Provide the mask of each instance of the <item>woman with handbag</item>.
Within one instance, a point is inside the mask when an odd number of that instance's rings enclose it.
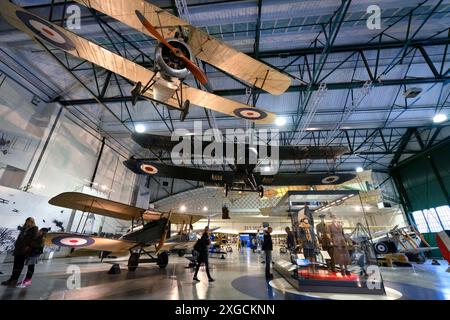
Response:
[[[198,252],[197,264],[193,279],[195,281],[200,281],[197,277],[199,269],[200,269],[201,263],[205,264],[206,273],[209,281],[210,282],[216,281],[210,275],[208,259],[208,250],[210,243],[210,238],[209,227],[205,227],[204,232],[202,236],[196,243],[194,246],[194,250]]]
[[[32,252],[32,244],[38,236],[38,228],[35,223],[35,220],[31,217],[27,218],[15,243],[14,253],[13,251],[14,258],[13,271],[11,277],[7,280],[1,283],[2,285],[9,286],[16,286],[21,273],[24,267],[26,259],[29,257]]]

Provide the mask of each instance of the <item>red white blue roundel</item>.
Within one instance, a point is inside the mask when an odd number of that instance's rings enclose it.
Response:
[[[71,40],[64,34],[57,30],[48,22],[36,16],[23,11],[16,11],[16,15],[28,28],[42,39],[57,47],[67,51],[75,50],[75,46]]]
[[[140,165],[140,169],[145,173],[153,175],[158,173],[158,169],[154,166],[149,164],[145,164],[145,163]]]
[[[64,247],[69,247],[73,248],[80,247],[85,247],[91,245],[95,243],[95,240],[89,237],[80,235],[67,235],[65,236],[59,236],[52,239],[52,243],[59,246]]]
[[[259,120],[263,119],[267,117],[267,113],[261,110],[255,108],[249,107],[247,108],[239,108],[234,110],[234,114],[239,117],[250,120]]]
[[[329,176],[325,178],[322,179],[322,183],[327,184],[334,183],[338,181],[340,179],[339,176],[333,175],[334,176]]]

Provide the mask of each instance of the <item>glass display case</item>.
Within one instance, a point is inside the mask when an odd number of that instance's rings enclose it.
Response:
[[[295,246],[290,247],[287,254],[281,259],[275,262],[275,269],[289,282],[300,291],[309,292],[386,295],[385,290],[375,254],[369,229],[359,222],[352,228],[345,228],[339,216],[333,213],[333,210],[319,210],[326,203],[338,203],[352,197],[358,197],[358,191],[348,190],[328,190],[326,191],[295,191],[290,194],[295,196],[286,198],[292,223],[292,230],[295,240]]]

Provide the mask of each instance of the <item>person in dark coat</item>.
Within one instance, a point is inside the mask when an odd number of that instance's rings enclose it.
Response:
[[[24,267],[26,259],[32,254],[32,245],[38,236],[38,229],[33,218],[27,218],[15,243],[14,253],[13,251],[14,258],[13,271],[11,277],[7,280],[1,283],[2,285],[9,286],[13,286],[17,285],[18,280]],[[28,272],[32,274],[32,270],[28,269]],[[34,269],[34,266],[30,269]]]
[[[210,275],[208,259],[208,250],[210,243],[210,238],[209,227],[205,227],[205,228],[204,232],[202,236],[197,242],[194,247],[194,250],[198,252],[197,264],[193,279],[195,281],[200,281],[197,277],[199,269],[200,269],[201,263],[205,263],[206,272],[209,282],[211,282],[215,281]]]
[[[39,258],[43,253],[44,248],[45,244],[45,237],[48,231],[47,227],[40,229],[36,238],[31,241],[29,253],[24,264],[28,266],[26,275],[22,283],[17,287],[25,288],[31,285],[32,279],[33,273],[34,275],[35,266],[38,262]]]
[[[262,249],[265,253],[265,275],[266,279],[271,279],[274,277],[273,276],[270,271],[271,264],[272,258],[273,244],[271,236],[272,228],[268,227],[266,232],[264,234]]]
[[[285,231],[287,235],[286,242],[286,246],[291,258],[292,263],[294,261],[295,261],[296,246],[295,241],[294,233],[290,231],[290,228],[286,226]]]

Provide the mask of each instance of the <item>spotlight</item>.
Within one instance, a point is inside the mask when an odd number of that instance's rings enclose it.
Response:
[[[365,170],[361,167],[357,167],[356,170],[357,173],[360,173],[364,171]]]
[[[208,209],[205,205],[203,208],[204,213],[205,212],[209,210]]]
[[[282,117],[277,117],[275,121],[275,124],[280,127],[285,125],[287,121],[286,118]]]
[[[137,133],[141,133],[145,132],[146,128],[143,124],[139,124],[135,125],[135,130]]]
[[[186,210],[186,206],[185,205],[181,205],[180,207],[180,211],[183,212],[187,211]]]
[[[437,114],[433,117],[433,122],[436,123],[440,123],[444,122],[448,119],[446,115],[441,113]]]

